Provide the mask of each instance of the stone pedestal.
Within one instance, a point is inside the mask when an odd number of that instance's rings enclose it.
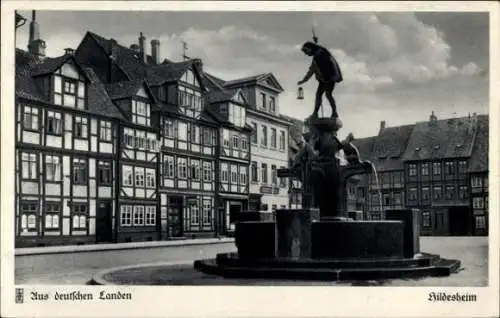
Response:
[[[312,250],[311,257],[318,259],[352,259],[375,258],[402,258],[404,253],[403,244],[404,223],[400,221],[347,221],[323,220],[312,223],[311,239],[312,245]]]
[[[275,223],[271,221],[263,222],[265,221],[248,221],[244,222],[236,222],[235,235],[235,244],[238,249],[238,256],[242,258],[249,258],[253,259],[264,258],[273,258],[275,255]]]
[[[319,211],[316,209],[280,209],[276,211],[276,257],[281,258],[291,258],[295,259],[300,258],[307,258],[311,257],[311,225],[313,221],[319,219]]]
[[[404,222],[404,256],[408,258],[412,258],[416,254],[420,253],[420,239],[419,241],[420,233],[420,210],[416,209],[394,209],[390,210],[385,210],[385,216],[386,220],[396,220]]]

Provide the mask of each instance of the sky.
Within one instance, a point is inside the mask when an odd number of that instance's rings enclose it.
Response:
[[[182,41],[187,42],[187,56],[203,59],[204,70],[225,80],[272,72],[285,90],[280,96],[278,106],[281,113],[303,120],[312,113],[317,83],[313,77],[304,86],[304,100],[297,100],[297,82],[306,74],[311,60],[300,51],[301,44],[312,39],[312,25],[321,44],[330,50],[338,61],[345,80],[336,86],[334,93],[343,127],[338,136],[345,136],[351,131],[357,139],[377,134],[381,120],[385,120],[388,127],[428,120],[432,110],[440,118],[461,117],[473,112],[480,114],[488,114],[489,28],[488,14],[479,12],[285,12],[207,12],[57,11],[37,11],[41,38],[47,42],[47,56],[60,56],[67,47],[76,48],[88,30],[109,38],[113,38],[126,47],[138,42],[139,33],[143,32],[147,40],[147,51],[150,52],[150,40],[159,39],[161,56],[179,62],[182,58]],[[28,23],[17,31],[16,47],[27,49],[29,29]],[[322,115],[330,116],[330,107],[325,98]],[[31,19],[31,11],[20,11],[25,18]]]

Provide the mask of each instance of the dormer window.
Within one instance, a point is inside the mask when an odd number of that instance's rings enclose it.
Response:
[[[81,109],[86,109],[86,84],[83,77],[78,72],[74,65],[66,63],[53,74],[53,100],[54,104]]]
[[[138,100],[134,100],[133,98],[132,103],[132,122],[136,124],[148,126],[150,126],[150,104],[144,101]]]
[[[183,86],[179,86],[178,99],[179,107],[181,112],[187,116],[192,117],[197,117],[200,115],[203,108],[203,100],[200,92],[194,90]]]
[[[245,125],[246,119],[246,112],[244,107],[237,105],[233,104],[229,104],[229,116],[228,118],[230,122],[234,125],[239,127],[243,127]]]

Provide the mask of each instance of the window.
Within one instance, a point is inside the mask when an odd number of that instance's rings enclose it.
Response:
[[[150,104],[144,101],[136,100],[132,100],[132,122],[136,124],[148,126],[150,125]]]
[[[241,138],[241,150],[246,151],[248,150],[248,146],[247,137],[243,136]]]
[[[61,164],[60,157],[57,156],[47,155],[45,157],[45,168],[46,180],[49,181],[56,182],[61,181]]]
[[[467,170],[467,161],[463,160],[458,162],[458,170],[459,174],[465,174]]]
[[[200,128],[197,126],[193,124],[191,124],[190,127],[190,139],[191,143],[198,144],[200,144]]]
[[[422,213],[422,227],[426,228],[431,227],[431,216],[429,211],[425,211],[423,212]]]
[[[433,168],[433,175],[440,175],[441,173],[441,163],[437,162],[436,162],[432,164]]]
[[[87,210],[87,205],[83,203],[74,203],[73,206],[73,217],[72,215],[73,220],[72,225],[73,225],[73,229],[86,229],[87,225],[86,224],[88,209]]]
[[[476,216],[475,217],[475,228],[478,229],[486,229],[486,217],[483,215],[478,215]]]
[[[187,123],[183,122],[177,122],[177,136],[178,140],[183,141],[187,141],[187,134],[188,128]]]
[[[261,105],[262,109],[266,110],[267,109],[266,98],[266,94],[264,93],[260,93]]]
[[[223,146],[229,148],[230,143],[229,138],[229,131],[225,129],[223,131]]]
[[[268,177],[267,164],[263,163],[261,165],[262,178],[262,182],[266,184],[268,183]]]
[[[270,96],[269,103],[269,110],[271,113],[275,113],[276,111],[275,97],[274,96]]]
[[[61,204],[58,202],[48,202],[46,203],[45,216],[45,228],[48,229],[59,229],[60,224],[59,220],[61,211]]]
[[[37,174],[38,162],[38,158],[37,154],[23,152],[21,156],[22,166],[22,179],[25,180],[36,180],[38,179]]]
[[[24,202],[20,203],[21,231],[36,231],[38,228],[37,215],[38,217],[38,202],[35,201],[31,202]]]
[[[471,179],[471,183],[472,187],[482,187],[482,178],[478,176],[473,176]]]
[[[279,144],[279,148],[281,151],[285,151],[286,147],[285,131],[281,130],[280,133]]]
[[[210,182],[213,180],[212,173],[212,166],[211,162],[205,162],[204,160],[203,165],[203,180],[206,182]]]
[[[233,143],[232,145],[233,149],[238,149],[239,147],[239,137],[237,135],[233,135]]]
[[[481,197],[474,197],[473,200],[473,208],[476,209],[480,209],[484,208],[484,199]]]
[[[200,180],[200,161],[198,160],[190,159],[190,175],[193,180]]]
[[[247,181],[247,167],[243,166],[240,166],[239,171],[240,169],[240,184],[242,185],[246,185]]]
[[[79,184],[86,185],[87,181],[87,161],[84,159],[73,158],[73,178],[74,184]]]
[[[267,147],[267,127],[263,125],[261,127],[262,134],[261,135],[261,145],[265,147]]]
[[[235,185],[238,183],[238,170],[237,172],[238,167],[234,165],[231,165],[231,182],[234,186]]]
[[[123,165],[125,166],[122,166],[122,179],[123,186],[133,186],[133,167]]]
[[[190,204],[189,207],[191,219],[191,221],[190,223],[194,225],[198,225],[200,221],[200,213],[199,208],[197,203],[195,204]]]
[[[224,163],[222,163],[221,166],[221,181],[224,182],[228,182],[228,164]]]
[[[155,188],[156,186],[156,171],[153,169],[145,169],[146,175],[146,188]]]
[[[175,138],[175,124],[176,122],[172,119],[164,119],[164,133],[165,137],[170,138]]]
[[[145,174],[144,168],[135,167],[134,169],[135,175],[135,186],[138,187],[144,187],[144,172]]]
[[[271,128],[271,148],[272,148],[276,149],[277,147],[277,132],[275,128]]]
[[[98,164],[98,179],[99,185],[110,185],[111,183],[112,178],[111,169],[111,163],[106,161],[99,161]]]
[[[120,225],[123,226],[131,226],[132,222],[132,206],[128,205],[122,205],[120,211]]]
[[[257,123],[253,122],[252,123],[253,130],[252,131],[251,140],[252,144],[257,144],[258,138],[258,128]]]
[[[63,134],[62,133],[62,126],[61,113],[51,111],[47,111],[47,115],[46,119],[47,123],[46,130],[48,134],[59,135]]]
[[[423,187],[422,190],[422,199],[425,201],[429,201],[430,199],[430,192],[428,187]]]
[[[167,88],[164,86],[160,86],[158,89],[158,99],[164,102],[167,100]]]
[[[80,138],[84,139],[88,138],[88,122],[87,118],[78,116],[77,115],[74,119],[74,133],[76,138]]]
[[[394,205],[398,206],[402,204],[402,193],[398,192],[396,192],[396,194],[395,192],[393,196],[394,198]]]
[[[203,107],[203,100],[200,92],[194,90],[183,86],[178,86],[178,103],[180,107],[181,112],[186,115],[190,117],[196,117],[200,114]]]
[[[453,162],[446,162],[445,165],[446,170],[445,170],[447,175],[453,175],[454,173],[455,167],[455,163]]]
[[[241,127],[245,125],[246,118],[245,117],[245,108],[242,107],[237,105],[231,104],[229,106],[229,112],[228,117],[230,122],[236,126]]]
[[[145,225],[148,226],[152,226],[156,224],[156,207],[154,206],[146,206],[145,221]]]
[[[283,177],[281,177],[280,180],[280,187],[286,187],[287,183],[287,179]],[[281,166],[280,169],[285,169],[285,167]]]
[[[124,142],[127,148],[134,148],[135,146],[135,141],[134,130],[128,128],[124,128]]]
[[[100,124],[100,136],[99,136],[101,141],[111,141],[112,139],[112,123],[108,121],[102,121],[101,119]]]
[[[395,186],[401,186],[402,177],[401,173],[397,172],[396,172],[392,174],[393,178],[394,187]]]
[[[145,141],[146,133],[143,131],[136,131],[135,142],[135,147],[138,149],[145,149]]]
[[[459,189],[459,198],[462,200],[467,199],[468,195],[467,188],[466,186],[460,186]]]
[[[178,158],[178,178],[183,179],[187,179],[187,159],[185,158]]]
[[[445,193],[445,198],[448,200],[454,199],[454,194],[455,190],[454,186],[446,186]]]
[[[203,128],[203,144],[207,146],[211,146],[212,144],[212,137],[213,131],[209,128]],[[214,144],[215,146],[215,143]]]
[[[79,109],[85,109],[85,83],[74,79],[70,79],[59,75],[54,75],[54,103],[57,105],[62,105],[71,107],[75,107]]]
[[[433,189],[433,199],[436,200],[441,200],[442,194],[442,188],[439,186],[435,186]]]
[[[262,207],[262,211],[268,211],[268,204],[263,204]]]
[[[210,199],[203,199],[203,224],[206,225],[210,225],[212,221],[212,200]]]
[[[276,211],[277,207],[277,205],[276,204],[272,204],[271,208],[273,212]]]
[[[39,115],[38,108],[26,106],[24,106],[23,127],[28,130],[38,131],[39,129]]]
[[[174,166],[174,157],[172,156],[165,156],[164,159],[164,177],[172,179],[174,178],[175,167]]]
[[[416,164],[409,164],[409,176],[416,176],[417,172],[416,171]]]
[[[412,201],[416,201],[417,199],[417,190],[416,188],[413,188],[409,189],[409,200]]]
[[[254,182],[258,182],[258,171],[257,162],[253,161],[251,163],[251,181]]]
[[[429,174],[429,164],[427,163],[422,163],[421,170],[422,177],[423,176],[428,176]]]
[[[271,173],[272,183],[273,185],[277,185],[278,181],[277,183],[277,169],[275,165],[271,165]]]
[[[133,215],[132,217],[133,225],[136,226],[144,225],[144,206],[134,206],[133,209]]]

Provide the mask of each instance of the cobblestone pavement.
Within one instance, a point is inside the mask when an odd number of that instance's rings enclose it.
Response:
[[[212,245],[177,247],[83,253],[46,255],[16,257],[16,284],[84,284],[97,272],[112,267],[165,262],[176,263],[184,263],[172,267],[166,271],[162,270],[162,281],[157,283],[176,285],[184,284],[211,285],[332,285],[332,282],[309,282],[233,279],[224,279],[206,275],[194,271],[190,262],[197,259],[214,257],[216,253],[236,251],[235,245],[230,243]],[[448,277],[433,277],[416,280],[399,280],[335,283],[341,285],[359,285],[412,286],[486,286],[488,281],[488,237],[421,237],[421,250],[428,253],[439,254],[444,258],[457,259],[461,261],[461,271]]]

